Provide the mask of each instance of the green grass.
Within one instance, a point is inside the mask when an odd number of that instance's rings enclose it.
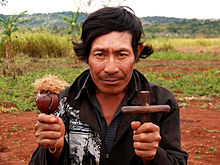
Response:
[[[183,91],[184,92],[180,94],[176,93],[177,96],[207,96],[220,97],[220,82],[219,71],[215,69],[207,71],[204,72],[196,71],[189,73],[188,74],[183,72],[182,73],[176,72],[178,73],[171,73],[167,72],[163,73],[157,72],[150,72],[145,74],[145,75],[148,79],[148,80],[159,84],[169,89],[170,89],[174,94],[177,89],[181,91]],[[172,79],[167,79],[167,78],[171,78]],[[179,78],[174,78],[177,77]]]
[[[46,74],[53,74],[58,76],[63,80],[64,80],[69,83],[69,84],[73,82],[74,80],[86,67],[74,68],[62,68],[62,64],[65,63],[63,59],[58,59],[54,60],[50,59],[49,60],[43,59],[45,60],[39,60],[44,64],[42,65],[47,65],[48,61],[56,61],[53,63],[58,65],[55,69],[53,65],[48,65],[47,69],[42,70],[41,71],[39,67],[39,72],[33,71],[32,71],[25,73],[21,76],[17,76],[16,80],[11,77],[5,77],[1,75],[0,78],[0,110],[4,107],[9,108],[8,112],[10,112],[11,107],[9,106],[13,106],[12,110],[15,111],[16,108],[24,111],[31,110],[37,110],[35,101],[37,92],[34,87],[33,84],[35,80],[42,77]],[[30,70],[34,69],[30,65]]]
[[[216,60],[220,58],[219,54],[218,56],[212,56],[211,57],[210,52],[202,53],[198,54],[192,53],[183,54],[183,53],[172,50],[168,51],[162,51],[153,53],[148,59],[159,59],[176,60]]]
[[[36,58],[30,58],[27,56],[23,56],[25,57],[16,59],[21,65],[24,69],[23,76],[17,76],[15,80],[11,76],[5,77],[0,74],[0,111],[2,108],[6,109],[5,112],[13,112],[19,109],[24,111],[29,110],[37,110],[35,101],[37,92],[34,88],[33,84],[35,80],[42,77],[46,74],[53,74],[59,76],[63,80],[71,84],[78,75],[85,70],[88,66],[84,64],[75,65],[72,58],[48,58],[44,59]],[[201,71],[201,70],[183,71],[176,66],[177,64],[171,62],[171,67],[178,68],[175,70],[169,71],[168,66],[164,66],[165,71],[160,70],[156,71],[151,70],[143,73],[147,78],[150,81],[154,82],[167,88],[177,97],[192,96],[220,97],[220,82],[219,71],[216,67],[209,69],[208,63],[201,63],[206,69]],[[158,56],[152,56],[151,59],[168,59],[177,60],[181,59],[186,61],[191,60],[197,61],[204,58],[199,58],[194,54],[188,55],[177,53],[170,51],[170,54],[158,53]],[[147,61],[144,60],[137,64],[140,68],[146,68],[152,66],[147,66]],[[214,59],[216,56],[208,56],[203,59]],[[3,59],[0,59],[0,63],[4,61]],[[187,106],[186,104],[182,104],[182,106]],[[193,67],[191,66],[185,66],[188,67]],[[1,71],[3,69],[0,67]]]
[[[152,46],[156,52],[164,52],[173,51],[185,54],[195,54],[200,55],[206,54],[210,55],[212,54],[219,57],[220,50],[220,46],[219,41],[220,43],[220,38],[198,38],[192,39],[174,38],[167,39],[161,38],[154,38],[156,39],[149,40],[145,43],[152,45]]]

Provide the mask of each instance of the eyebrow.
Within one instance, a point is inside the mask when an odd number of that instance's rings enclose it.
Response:
[[[108,52],[108,48],[105,48],[97,47],[92,50],[90,51],[93,52],[99,51],[102,52]],[[129,51],[129,49],[124,47],[125,48],[120,48],[113,51],[117,53],[120,52],[125,51]]]

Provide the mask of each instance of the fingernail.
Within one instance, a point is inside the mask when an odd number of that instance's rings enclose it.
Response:
[[[55,122],[57,120],[53,117],[49,120],[51,120],[51,122]]]

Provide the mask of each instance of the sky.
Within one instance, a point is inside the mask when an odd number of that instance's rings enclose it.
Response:
[[[121,0],[121,5],[126,5],[133,9],[135,13],[138,17],[155,16],[161,16],[181,18],[186,18],[190,19],[194,18],[201,19],[220,19],[220,0],[125,0]],[[107,2],[110,0],[92,0],[89,8],[88,5],[88,0],[7,0],[8,4],[5,6],[0,6],[0,14],[17,14],[23,11],[28,10],[27,14],[40,13],[48,13],[66,11],[76,11],[78,7],[82,11],[92,12],[92,11],[96,10],[101,7],[102,2]],[[112,3],[110,5],[116,6],[119,5],[120,0],[111,0]]]

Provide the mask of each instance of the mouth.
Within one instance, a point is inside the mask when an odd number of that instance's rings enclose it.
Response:
[[[108,78],[106,79],[102,79],[103,83],[110,86],[114,86],[120,84],[120,83],[122,79],[122,78],[117,79],[113,78]]]

